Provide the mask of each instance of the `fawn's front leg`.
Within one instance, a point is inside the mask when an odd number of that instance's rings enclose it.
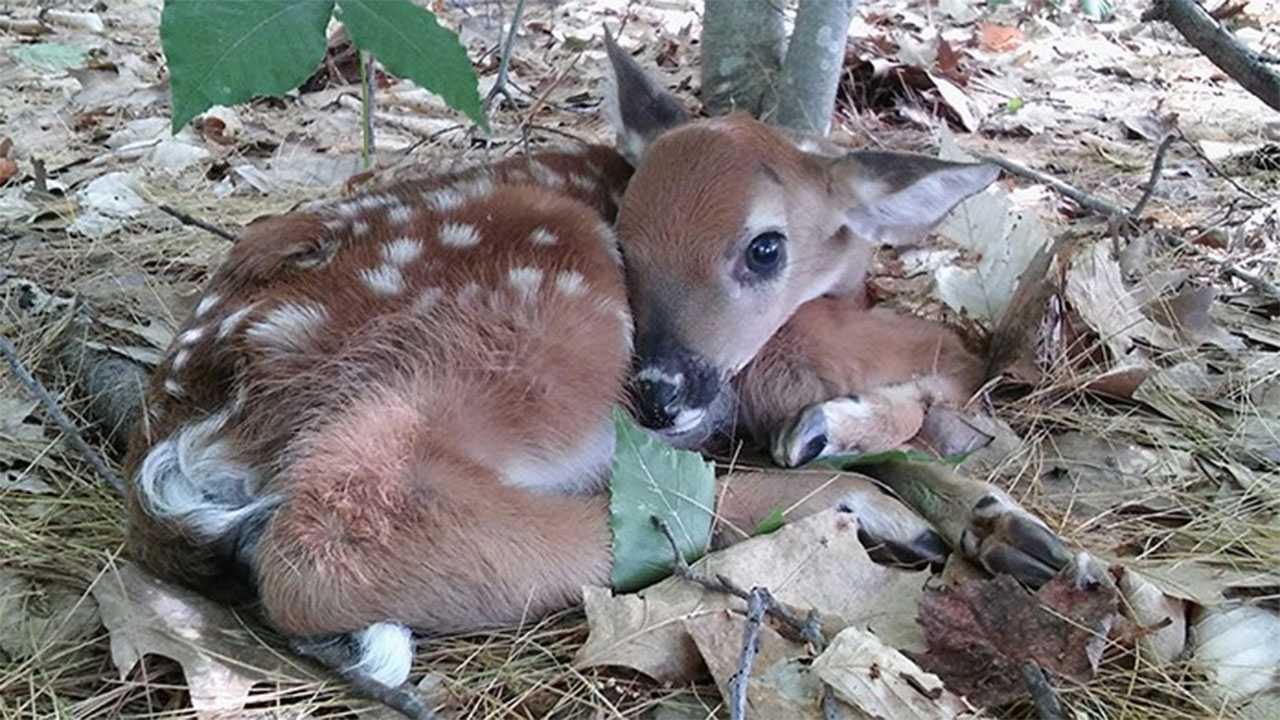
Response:
[[[756,441],[769,447],[777,464],[794,468],[822,456],[844,453],[870,453],[902,447],[919,433],[932,404],[962,405],[982,380],[981,360],[965,349],[958,338],[941,325],[880,310],[866,310],[856,298],[821,298],[804,305],[735,381],[741,423]],[[932,525],[950,545],[993,572],[1007,572],[1031,584],[1042,584],[1071,559],[1062,543],[1048,527],[997,488],[935,465],[891,462],[860,469],[886,485]]]

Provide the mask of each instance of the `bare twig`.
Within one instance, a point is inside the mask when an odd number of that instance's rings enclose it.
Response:
[[[235,243],[238,238],[230,233],[212,224],[194,217],[165,204],[160,204],[158,209],[175,218],[184,225],[196,227],[202,229],[230,242]]]
[[[1206,166],[1218,177],[1226,182],[1242,194],[1259,203],[1270,204],[1266,200],[1242,185],[1223,170],[1202,150],[1198,144],[1192,141],[1179,129],[1178,134],[1183,141],[1188,144]]]
[[[1061,720],[1065,717],[1062,706],[1055,691],[1049,683],[1043,671],[1036,663],[1029,661],[1022,665],[1021,670],[1023,678],[1027,685],[1040,720]]]
[[[1073,200],[1082,207],[1097,214],[1122,220],[1128,220],[1130,214],[1126,210],[1046,174],[1002,157],[987,155],[975,155],[976,159],[994,164],[1011,173],[1049,186],[1061,194]]]
[[[374,112],[375,95],[374,90],[375,74],[374,55],[361,50],[357,50],[357,60],[360,68],[361,90],[361,116],[362,138],[361,153],[363,165],[366,171],[373,167],[375,152],[375,140],[372,119]]]
[[[500,96],[509,102],[512,107],[516,107],[516,103],[507,87],[509,80],[509,68],[518,29],[525,8],[526,0],[517,0],[513,13],[511,23],[504,39],[499,60],[498,74],[494,84],[486,97],[484,104],[485,113],[488,113],[494,100]]]
[[[123,495],[125,491],[124,482],[108,465],[103,457],[85,441],[79,431],[62,410],[58,402],[52,395],[25,367],[14,345],[6,338],[0,337],[0,350],[14,375],[37,399],[63,434],[65,440],[75,448],[105,481],[109,483],[115,490]]]
[[[1142,16],[1143,21],[1167,21],[1192,45],[1226,74],[1234,79],[1249,92],[1275,110],[1280,110],[1280,76],[1267,67],[1254,53],[1238,41],[1195,0],[1154,0],[1152,6]]]
[[[1236,278],[1249,285],[1259,292],[1280,301],[1280,287],[1262,277],[1240,269],[1231,262],[1213,257],[1205,251],[1193,244],[1179,237],[1166,234],[1165,237],[1167,241],[1201,258],[1218,264],[1223,274]]]
[[[729,682],[729,710],[731,720],[741,720],[746,717],[747,689],[754,662],[759,650],[761,629],[766,608],[769,601],[768,590],[756,586],[750,592],[748,600],[748,608],[742,648],[737,669]]]
[[[1178,135],[1170,133],[1164,138],[1158,147],[1152,167],[1148,183],[1140,199],[1129,212],[1128,216],[1131,221],[1137,222],[1150,199],[1153,195],[1160,178],[1166,154],[1174,142],[1179,139]]]

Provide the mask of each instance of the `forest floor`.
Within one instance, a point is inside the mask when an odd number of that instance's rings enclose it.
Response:
[[[851,29],[834,139],[849,146],[1002,156],[1127,209],[1145,193],[1160,142],[1175,136],[1137,226],[1107,221],[1040,183],[1005,174],[1000,193],[958,214],[928,246],[879,258],[872,289],[883,300],[948,322],[977,342],[995,340],[995,377],[977,402],[992,446],[961,468],[1000,484],[1076,547],[1140,573],[1157,607],[1180,632],[1171,649],[1114,639],[1090,679],[1054,681],[1058,695],[1075,718],[1280,717],[1280,655],[1280,588],[1280,127],[1280,115],[1240,88],[1166,25],[1143,22],[1137,6],[1098,21],[1065,4],[865,1]],[[159,40],[160,0],[0,1],[0,332],[113,464],[121,458],[105,432],[82,419],[92,412],[66,342],[149,366],[156,364],[227,242],[161,212],[162,204],[230,230],[308,199],[340,196],[360,171],[359,92],[341,55],[302,92],[216,111],[171,137],[166,76]],[[362,717],[394,716],[348,699],[341,685],[294,658],[250,620],[154,584],[123,559],[124,502],[63,439],[37,400],[11,375],[0,376],[0,717],[178,718],[212,697],[249,697],[245,708],[202,717],[319,717],[358,707]],[[496,108],[488,142],[430,94],[392,78],[379,86],[375,122],[379,175],[422,164],[445,169],[577,139],[613,141],[598,111],[607,69],[599,28],[626,22],[620,42],[697,108],[699,4],[680,0],[530,2],[511,66],[517,105]],[[660,684],[617,670],[573,664],[589,630],[582,611],[569,611],[523,628],[422,642],[413,675],[450,718],[727,717],[714,683]],[[464,40],[481,70],[482,96],[496,77],[496,52],[512,3],[454,1],[432,5]],[[1227,26],[1254,49],[1280,56],[1280,5],[1255,0],[1224,3]],[[1033,256],[1056,238],[1064,241],[1040,278],[1035,321],[1009,324],[1014,291]],[[1001,717],[1035,717],[1029,700],[1001,709]],[[1212,644],[1234,632],[1252,639],[1223,649]],[[171,631],[198,620],[194,637]],[[41,6],[57,11],[31,25]]]

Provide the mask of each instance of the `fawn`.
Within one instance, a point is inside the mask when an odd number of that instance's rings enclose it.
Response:
[[[456,173],[407,181],[345,201],[315,205],[250,224],[211,279],[154,378],[145,417],[130,448],[130,553],[155,571],[222,596],[253,598],[268,622],[353,678],[396,687],[410,672],[412,629],[442,634],[509,624],[578,602],[583,584],[608,584],[612,565],[606,478],[614,445],[610,408],[628,401],[643,424],[678,444],[697,447],[735,425],[790,467],[829,453],[895,448],[915,436],[931,403],[964,403],[981,380],[982,364],[943,326],[867,308],[862,283],[873,246],[918,237],[964,199],[995,181],[996,169],[902,153],[845,151],[777,130],[744,115],[695,120],[606,35],[615,83],[610,112],[622,153],[597,145],[514,158]],[[1001,492],[983,483],[896,463],[880,468],[882,480],[901,492],[950,544],[995,570],[1042,582],[1070,559],[1051,531]],[[929,558],[945,551],[933,529],[862,478],[736,472],[723,477],[716,545],[730,544],[776,507],[792,507],[792,518],[836,505],[856,513],[868,536]]]

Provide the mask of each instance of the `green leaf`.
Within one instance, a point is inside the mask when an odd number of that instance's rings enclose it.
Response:
[[[657,516],[669,525],[685,558],[692,561],[706,551],[711,531],[715,498],[714,466],[697,453],[675,449],[638,426],[624,411],[615,408],[616,445],[612,468],[610,518],[614,541],[612,583],[616,591],[631,592],[670,575],[674,555],[666,537],[650,518]]]
[[[890,462],[907,462],[944,464],[954,466],[962,462],[970,453],[964,453],[940,458],[931,454],[912,449],[904,449],[854,455],[834,455],[822,458],[804,466],[814,468],[828,468],[838,470],[853,470],[860,466],[865,466]]]
[[[1015,114],[1025,106],[1025,101],[1019,97],[1014,97],[1007,100],[1006,107],[1007,111],[1011,114]]]
[[[1114,12],[1114,6],[1112,0],[1081,0],[1080,6],[1082,11],[1085,16],[1091,19],[1101,21],[1109,19]]]
[[[417,85],[441,96],[449,106],[462,112],[487,130],[488,124],[478,92],[476,74],[466,51],[454,33],[440,26],[432,13],[405,0],[340,0],[338,15],[356,46],[375,55],[378,61],[393,74],[413,80]]]
[[[10,52],[13,57],[23,64],[39,70],[54,72],[82,67],[88,56],[86,48],[77,45],[58,43],[37,43],[29,45],[20,45],[14,48]]]
[[[757,536],[769,534],[781,528],[785,523],[785,519],[782,508],[775,508],[758,523],[751,536]]]
[[[234,105],[258,96],[281,95],[299,86],[322,62],[327,44],[325,29],[332,15],[334,0],[166,0],[161,19],[160,37],[169,68],[172,103],[172,128],[175,133],[192,119],[214,105]]]

